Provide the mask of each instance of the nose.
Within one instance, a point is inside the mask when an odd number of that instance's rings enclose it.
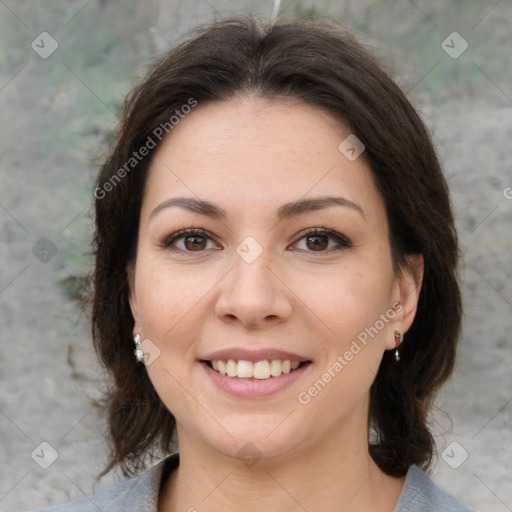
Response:
[[[265,252],[255,261],[248,263],[237,255],[234,256],[234,267],[221,283],[220,292],[215,305],[215,313],[217,318],[224,322],[233,324],[238,323],[251,330],[280,324],[291,316],[292,310],[291,291],[272,267],[270,259],[265,257]]]

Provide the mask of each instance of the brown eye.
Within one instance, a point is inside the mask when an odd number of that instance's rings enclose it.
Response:
[[[306,244],[308,248],[314,251],[323,250],[327,248],[329,244],[329,237],[325,235],[313,235],[306,238]]]
[[[219,249],[213,237],[206,232],[200,229],[189,229],[179,231],[168,237],[161,243],[159,245],[168,250],[178,253],[205,252],[211,249]]]
[[[334,251],[353,247],[352,242],[345,236],[333,230],[325,228],[311,228],[301,233],[302,237],[294,244],[296,248],[302,251],[311,253],[328,254]]]
[[[189,236],[184,238],[184,245],[187,250],[194,251],[202,250],[206,248],[207,242],[206,238],[202,236]]]

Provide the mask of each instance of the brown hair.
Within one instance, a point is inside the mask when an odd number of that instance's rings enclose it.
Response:
[[[134,163],[133,155],[166,126],[171,132],[170,118],[186,104],[228,100],[236,94],[254,94],[263,98],[290,97],[328,110],[342,120],[366,146],[365,155],[386,204],[394,266],[397,272],[407,266],[407,254],[424,255],[424,277],[416,316],[400,350],[400,365],[394,361],[392,351],[386,351],[371,390],[369,417],[372,434],[370,453],[381,469],[392,476],[404,475],[412,463],[428,470],[434,451],[434,440],[427,423],[436,393],[452,372],[461,318],[461,298],[456,276],[458,247],[447,187],[428,131],[405,95],[370,54],[352,37],[333,23],[294,23],[262,27],[257,21],[243,18],[219,21],[197,32],[161,59],[147,77],[128,96],[111,153],[99,173],[96,192],[95,264],[92,315],[93,338],[98,355],[113,379],[103,403],[108,421],[111,451],[107,470],[119,465],[126,476],[144,468],[147,457],[169,454],[176,421],[157,396],[143,365],[134,363],[132,334],[133,320],[128,301],[127,267],[135,259],[140,209],[152,154]]]

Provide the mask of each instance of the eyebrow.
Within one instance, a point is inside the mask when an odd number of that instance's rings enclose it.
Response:
[[[347,207],[358,212],[365,219],[364,210],[357,204],[345,198],[336,196],[326,196],[315,198],[298,200],[284,204],[277,210],[277,217],[279,221],[303,214],[335,206]],[[220,220],[224,220],[228,217],[226,210],[208,201],[194,198],[180,197],[166,199],[154,209],[149,215],[149,219],[153,218],[156,214],[165,209],[171,207],[180,207],[195,213]]]

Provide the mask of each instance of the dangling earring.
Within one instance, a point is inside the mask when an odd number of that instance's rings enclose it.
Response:
[[[141,340],[140,334],[137,334],[133,337],[136,348],[134,351],[135,357],[137,362],[144,362],[144,354],[143,350],[139,347]]]
[[[395,359],[397,362],[400,361],[400,358],[398,350],[399,347],[403,341],[404,336],[399,330],[395,330],[394,336],[396,345],[395,354]]]

